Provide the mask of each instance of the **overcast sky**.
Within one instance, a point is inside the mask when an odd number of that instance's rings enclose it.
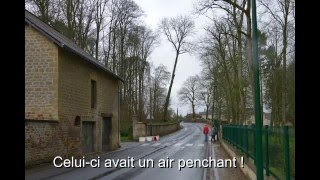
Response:
[[[167,17],[174,17],[178,15],[191,15],[194,10],[193,5],[197,0],[134,0],[142,9],[145,13],[143,20],[152,30],[156,31],[160,22],[162,18]],[[179,112],[184,115],[192,112],[190,104],[182,105],[178,100],[177,93],[183,83],[188,77],[196,74],[200,75],[201,69],[200,62],[196,54],[180,54],[179,57],[176,70],[176,74],[173,85],[172,90],[171,96],[172,102],[172,108],[176,111],[177,108],[179,108]],[[175,57],[175,52],[173,46],[167,41],[162,34],[161,43],[152,53],[149,59],[155,65],[164,64],[168,69],[172,74]],[[205,16],[193,16],[195,23],[196,28],[196,32],[193,36],[193,39],[197,39],[204,34],[203,28],[208,20]],[[198,108],[198,112],[203,111],[204,107]]]

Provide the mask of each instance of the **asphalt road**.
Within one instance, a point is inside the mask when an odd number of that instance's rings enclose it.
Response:
[[[147,179],[158,180],[170,179],[181,180],[188,180],[186,179],[195,180],[203,180],[204,168],[181,168],[181,172],[178,168],[179,166],[179,159],[182,167],[183,163],[188,159],[205,159],[205,149],[206,147],[200,125],[192,124],[184,124],[184,129],[176,133],[157,142],[149,143],[143,143],[139,148],[142,152],[145,147],[151,146],[155,148],[153,149],[163,148],[144,158],[147,159],[152,159],[154,163],[154,168],[140,168],[122,169],[116,172],[101,178],[102,179],[114,179],[118,180],[127,179],[129,178],[135,180]],[[164,169],[159,167],[159,159],[167,160],[167,158],[174,160],[171,167],[168,162]]]
[[[166,136],[160,137],[160,141],[140,143],[134,143],[128,148],[112,152],[104,155],[100,155],[100,168],[93,168],[89,166],[85,168],[59,168],[43,170],[43,172],[39,171],[35,173],[29,173],[25,179],[95,179],[108,180],[112,179],[119,180],[125,179],[142,180],[167,180],[171,179],[180,180],[202,180],[206,179],[210,180],[231,179],[248,179],[240,172],[239,168],[209,168],[197,167],[189,168],[187,165],[191,166],[191,162],[196,159],[201,160],[206,159],[210,156],[213,158],[229,158],[218,143],[204,142],[204,136],[202,132],[203,124],[197,123],[181,123],[183,127],[181,130]],[[122,165],[131,167],[123,168],[118,167],[106,168],[105,165],[105,160],[118,160],[132,158],[134,158],[133,168],[131,164],[127,161],[122,163]],[[166,167],[159,167],[159,162],[165,162],[161,164]],[[48,176],[50,171],[56,171],[52,175]],[[150,165],[144,168],[142,166]],[[189,165],[187,162],[189,158]],[[143,163],[147,161],[150,163]],[[170,164],[170,159],[172,163]]]

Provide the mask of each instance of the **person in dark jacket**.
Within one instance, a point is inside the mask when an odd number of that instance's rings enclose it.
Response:
[[[217,131],[215,127],[213,126],[211,130],[211,143],[212,141],[215,142],[216,141],[215,136],[216,138]]]

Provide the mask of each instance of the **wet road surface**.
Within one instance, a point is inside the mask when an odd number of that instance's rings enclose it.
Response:
[[[109,153],[104,155],[100,155],[101,164],[99,168],[93,168],[89,166],[85,168],[50,168],[40,171],[26,172],[26,179],[96,179],[107,180],[111,179],[120,180],[128,179],[139,180],[167,180],[171,179],[180,180],[202,180],[206,179],[211,180],[219,180],[236,179],[243,180],[248,179],[241,172],[239,168],[210,168],[196,167],[190,168],[181,166],[188,165],[188,158],[190,167],[193,160],[200,160],[207,159],[210,157],[217,159],[230,159],[218,142],[213,143],[209,142],[204,142],[204,136],[202,132],[203,124],[197,123],[180,123],[184,127],[180,130],[167,136],[161,137],[159,141],[149,142],[136,142],[132,143],[127,148]],[[106,168],[104,165],[105,159],[115,160],[122,159],[128,159],[128,157],[134,157],[134,167],[126,168]],[[148,165],[142,160],[149,160],[149,168],[141,168],[143,164]],[[163,164],[166,168],[159,167],[160,159],[168,164]],[[171,167],[169,163],[171,158]]]

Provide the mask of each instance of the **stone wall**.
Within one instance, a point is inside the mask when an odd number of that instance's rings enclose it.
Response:
[[[25,119],[42,120],[58,120],[58,49],[56,45],[51,41],[37,31],[33,28],[29,26],[25,26]]]
[[[142,122],[137,122],[133,127],[133,138],[134,140],[138,140],[140,136],[141,137],[145,137],[146,135],[146,124]]]
[[[58,47],[51,41],[37,31],[33,27],[25,26],[25,165],[29,166],[46,162],[50,162],[55,155],[59,154],[64,155],[66,152],[65,145],[63,141],[63,130],[58,117]]]
[[[62,154],[66,154],[67,149],[63,148],[68,144],[65,145],[61,135],[62,133],[58,122],[54,121],[49,122],[45,121],[40,121],[36,120],[32,121],[28,119],[25,123],[25,163],[26,167],[38,164],[45,162],[50,162],[58,153],[62,155]]]
[[[171,123],[165,124],[164,123],[160,124],[149,124],[142,122],[137,122],[137,117],[135,116],[132,117],[133,134],[133,138],[134,140],[138,140],[140,136],[141,137],[157,135],[162,136],[176,131],[180,129],[180,123],[178,122]],[[152,135],[151,133],[152,131]]]
[[[81,137],[82,139],[81,129],[74,125],[76,115],[81,117],[81,122],[86,121],[94,122],[94,152],[102,152],[102,120],[104,115],[112,116],[111,143],[111,151],[119,147],[119,125],[118,118],[119,120],[118,101],[118,87],[120,82],[103,71],[96,68],[96,67],[77,56],[67,51],[61,50],[59,48],[59,78],[59,103],[59,117],[62,122],[63,120],[68,128],[68,133],[71,143],[76,144],[72,152],[81,154]],[[91,80],[96,81],[97,95],[97,102],[95,108],[91,108]]]
[[[147,134],[150,135],[158,135],[162,136],[176,131],[179,130],[180,126],[180,123],[178,122],[174,123],[166,124],[154,124],[152,125],[148,124],[147,127]],[[149,133],[152,132],[152,134]],[[151,128],[153,129],[150,129]]]

